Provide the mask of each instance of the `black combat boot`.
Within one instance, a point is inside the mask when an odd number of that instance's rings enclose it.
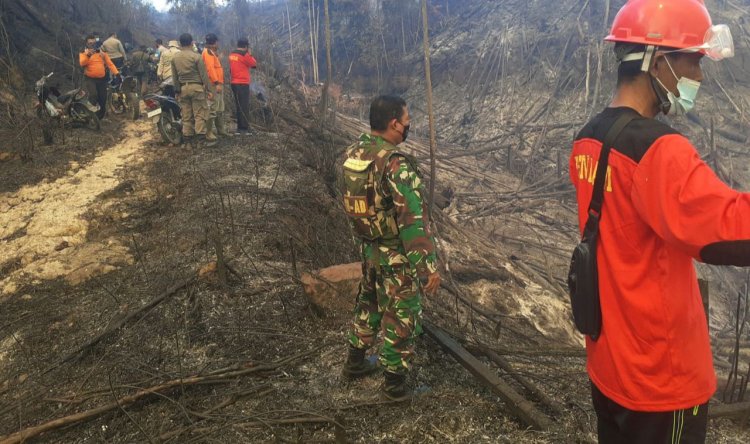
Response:
[[[412,393],[408,388],[406,382],[406,375],[386,371],[384,373],[385,381],[381,391],[386,398],[392,401],[401,402],[409,399]]]
[[[378,365],[365,358],[366,353],[366,349],[360,349],[350,346],[347,359],[342,372],[345,377],[354,379],[370,375],[378,370]]]

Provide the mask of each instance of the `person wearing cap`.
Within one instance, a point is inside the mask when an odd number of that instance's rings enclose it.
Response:
[[[173,56],[171,63],[171,69],[176,94],[181,111],[183,127],[182,132],[184,144],[194,146],[193,140],[195,136],[205,141],[204,145],[208,147],[216,145],[217,141],[206,139],[206,123],[209,112],[207,102],[213,99],[213,93],[204,62],[201,56],[193,50],[193,39],[191,34],[185,33],[180,36],[179,40],[181,47],[180,51]]]
[[[175,97],[175,92],[171,66],[172,59],[176,54],[180,52],[180,46],[178,40],[172,40],[168,42],[168,48],[164,50],[160,53],[159,63],[157,69],[157,77],[163,86],[162,90],[164,94],[171,97]]]
[[[629,0],[617,14],[607,41],[613,42],[619,64],[616,91],[610,105],[586,124],[575,139],[570,160],[570,177],[576,189],[581,233],[588,220],[595,179],[605,136],[621,117],[624,127],[608,146],[607,169],[602,183],[603,203],[599,213],[599,237],[595,248],[601,318],[601,332],[586,337],[587,362],[600,442],[629,443],[704,443],[707,429],[707,406],[717,387],[710,346],[708,326],[693,261],[719,265],[750,266],[750,194],[734,190],[721,181],[701,157],[692,143],[672,127],[655,119],[659,113],[671,117],[691,111],[703,77],[700,61],[706,57],[716,60],[734,56],[731,34],[725,25],[713,25],[703,0]]]

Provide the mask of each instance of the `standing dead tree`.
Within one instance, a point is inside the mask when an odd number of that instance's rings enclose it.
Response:
[[[319,114],[322,121],[327,120],[328,109],[330,97],[330,86],[332,78],[331,42],[329,6],[328,0],[324,0],[325,41],[326,47],[326,80],[323,88],[320,105]]]
[[[290,54],[290,72],[294,77],[294,53],[293,38],[291,24],[291,20],[289,10],[289,3],[287,0],[286,5],[286,14],[288,30],[289,34]]]
[[[429,199],[429,210],[431,214],[433,207],[433,201],[436,179],[436,161],[435,157],[436,145],[436,137],[435,122],[433,108],[433,96],[431,75],[430,54],[429,29],[427,6],[427,0],[422,0],[423,39],[424,56],[426,89],[427,101],[427,108],[429,119],[430,145],[430,176]]]
[[[313,83],[317,85],[319,81],[318,60],[317,61],[318,47],[318,20],[316,19],[315,4],[312,0],[308,0],[308,17],[309,31],[311,55],[311,67]]]

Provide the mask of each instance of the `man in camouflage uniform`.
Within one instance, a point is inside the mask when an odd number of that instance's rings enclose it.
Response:
[[[357,143],[348,149],[343,167],[342,191],[344,207],[352,226],[362,259],[363,274],[356,303],[353,328],[349,336],[350,350],[343,372],[345,376],[354,378],[374,373],[378,367],[365,358],[366,350],[375,344],[378,331],[382,332],[384,339],[379,358],[380,364],[385,371],[384,395],[391,400],[405,400],[410,396],[404,379],[414,352],[414,339],[421,331],[422,293],[434,294],[440,284],[434,240],[430,232],[421,178],[415,160],[397,150],[396,146],[407,139],[410,119],[405,101],[399,97],[382,96],[374,99],[370,109],[371,134],[363,134]]]

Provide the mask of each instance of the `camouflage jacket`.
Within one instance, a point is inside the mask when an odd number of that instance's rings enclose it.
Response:
[[[402,249],[412,268],[421,278],[437,271],[437,259],[433,237],[430,231],[422,182],[415,160],[405,154],[398,152],[397,148],[380,137],[363,134],[357,143],[351,146],[347,151],[342,174],[342,191],[344,207],[357,237],[363,241],[373,241],[390,248]]]

